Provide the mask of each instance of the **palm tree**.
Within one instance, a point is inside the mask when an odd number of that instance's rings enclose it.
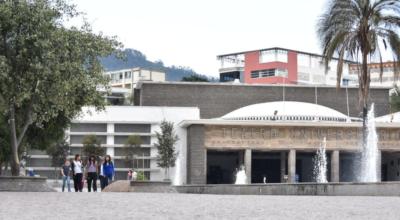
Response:
[[[399,35],[400,25],[400,0],[330,0],[327,9],[321,17],[318,23],[318,33],[323,49],[325,68],[328,69],[329,63],[333,56],[338,56],[337,73],[337,87],[340,88],[341,79],[343,68],[344,60],[348,59],[358,63],[359,95],[360,105],[363,109],[363,144],[366,140],[366,119],[368,108],[368,100],[370,84],[370,74],[368,68],[368,62],[376,62],[380,63],[380,77],[382,77],[383,70],[382,57],[382,53],[385,51],[392,54],[395,63],[394,68],[395,76],[398,77],[398,69],[400,57],[400,39]]]

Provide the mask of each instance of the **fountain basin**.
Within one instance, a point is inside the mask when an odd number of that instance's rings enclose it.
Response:
[[[219,194],[242,195],[283,195],[326,196],[400,196],[400,182],[382,182],[366,183],[351,182],[347,183],[280,183],[258,184],[247,184],[243,185],[227,184],[203,185],[184,185],[175,187],[178,193],[206,194]]]

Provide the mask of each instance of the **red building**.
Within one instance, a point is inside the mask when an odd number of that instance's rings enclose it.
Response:
[[[256,84],[336,84],[336,60],[332,61],[327,74],[326,73],[321,55],[298,51],[276,47],[258,50],[221,55],[216,57],[221,63],[221,67],[219,70],[221,82],[233,81],[239,79],[241,83]],[[344,75],[348,75],[348,65],[345,65],[344,71]],[[353,63],[346,60],[347,64]]]

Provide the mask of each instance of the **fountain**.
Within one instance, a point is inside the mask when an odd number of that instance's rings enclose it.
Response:
[[[247,184],[247,179],[244,166],[242,165],[239,170],[236,174],[236,179],[235,184]]]
[[[314,163],[314,169],[313,171],[314,177],[317,183],[327,183],[327,166],[326,147],[326,137],[324,137],[323,141],[316,153],[316,154],[313,161]]]
[[[375,122],[374,107],[373,103],[367,117],[367,140],[363,149],[361,159],[361,174],[359,178],[361,182],[377,182],[378,180],[377,172],[378,154],[378,137],[376,131]]]

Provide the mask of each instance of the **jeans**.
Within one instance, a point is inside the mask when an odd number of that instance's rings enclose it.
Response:
[[[76,173],[74,176],[74,184],[75,192],[82,192],[83,185],[82,180],[82,178],[83,174],[81,173]]]
[[[96,192],[97,190],[97,173],[95,172],[88,172],[87,181],[88,192],[91,192],[91,187],[93,183],[93,191]]]
[[[71,192],[70,181],[70,176],[64,176],[62,177],[63,183],[62,188],[62,192],[64,192],[65,186],[66,185],[67,185],[68,191],[69,192]]]
[[[99,175],[101,190],[103,190],[106,186],[106,177],[101,175]]]

